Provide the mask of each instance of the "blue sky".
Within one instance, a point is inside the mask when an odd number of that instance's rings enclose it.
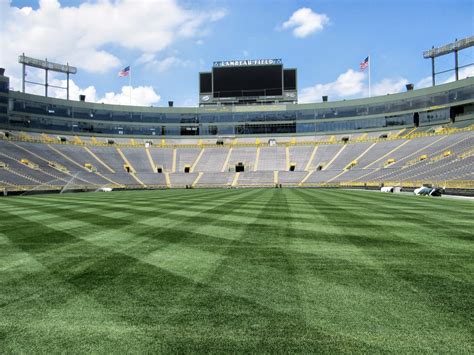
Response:
[[[428,85],[431,67],[428,60],[423,59],[422,52],[433,45],[439,46],[474,34],[474,2],[450,0],[410,1],[344,1],[326,0],[314,1],[258,0],[211,1],[135,0],[90,2],[46,0],[41,1],[19,0],[1,0],[0,31],[4,50],[0,54],[0,66],[5,66],[12,79],[12,84],[17,90],[20,67],[15,61],[22,51],[29,55],[61,62],[66,60],[79,67],[78,74],[73,77],[75,94],[85,92],[90,100],[122,104],[128,95],[128,80],[117,76],[117,71],[131,64],[134,104],[161,106],[173,99],[178,106],[193,106],[197,104],[198,72],[210,70],[214,60],[237,59],[282,58],[285,66],[298,68],[298,88],[303,102],[319,101],[322,93],[336,99],[367,96],[367,73],[359,72],[358,65],[370,52],[372,63],[372,90],[376,95],[402,91],[406,83],[411,82],[417,87]],[[469,49],[460,53],[460,65],[474,62],[474,50]],[[451,68],[454,59],[451,55],[438,60],[438,70]],[[438,76],[440,83],[449,80],[453,73]],[[473,67],[463,70],[463,75],[473,75]],[[29,92],[37,92],[40,88],[30,87]]]

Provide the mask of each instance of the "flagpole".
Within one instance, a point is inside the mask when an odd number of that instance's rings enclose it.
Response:
[[[129,95],[129,102],[131,106],[132,103],[132,88],[131,83],[132,71],[130,66],[129,73],[129,86],[130,90]]]
[[[369,99],[371,96],[371,73],[372,59],[370,55],[370,52],[368,57],[369,59],[369,71],[368,75],[369,85]]]

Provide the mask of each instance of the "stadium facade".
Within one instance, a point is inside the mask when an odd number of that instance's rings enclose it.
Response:
[[[29,94],[10,90],[8,77],[0,75],[0,128],[4,129],[48,132],[62,134],[106,136],[181,137],[196,136],[203,137],[238,136],[309,135],[378,130],[441,124],[472,119],[474,112],[474,78],[469,78],[442,85],[401,93],[369,98],[309,104],[239,105],[217,105],[209,107],[182,108],[174,107],[142,107],[115,105],[58,99]]]
[[[474,77],[428,88],[371,98],[312,104],[295,104],[291,103],[228,105],[220,104],[195,108],[122,106],[51,98],[9,90],[9,77],[0,76],[0,190],[6,193],[22,191],[46,191],[149,188],[220,187],[307,187],[328,186],[377,187],[383,184],[413,188],[426,184],[474,192]]]

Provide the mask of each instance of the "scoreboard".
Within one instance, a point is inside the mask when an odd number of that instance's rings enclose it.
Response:
[[[297,100],[296,69],[284,69],[283,64],[281,59],[260,59],[258,60],[243,60],[221,61],[215,62],[211,72],[201,72],[199,75],[199,81],[200,105],[233,104],[238,104],[296,102]]]

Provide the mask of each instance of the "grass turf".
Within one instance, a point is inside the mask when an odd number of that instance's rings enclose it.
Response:
[[[0,353],[23,352],[203,352],[436,352],[473,353],[473,258],[474,204],[469,201],[428,198],[355,191],[312,189],[247,189],[243,190],[179,190],[49,195],[0,199]]]

